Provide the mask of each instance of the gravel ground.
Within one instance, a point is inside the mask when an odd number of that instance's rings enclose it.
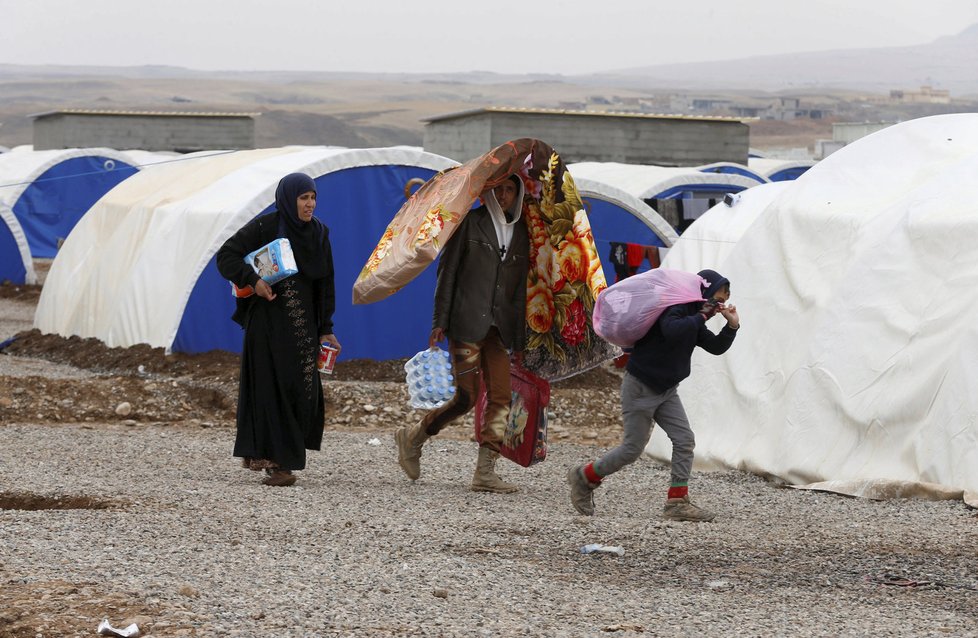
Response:
[[[778,488],[750,475],[734,472],[697,474],[695,496],[720,514],[713,524],[669,523],[658,518],[668,470],[648,461],[624,470],[598,492],[596,517],[578,517],[569,506],[564,469],[601,451],[568,443],[554,446],[547,461],[528,469],[503,463],[500,474],[525,488],[514,496],[467,492],[475,455],[474,443],[440,440],[424,452],[422,479],[413,484],[400,472],[390,432],[330,432],[294,488],[268,488],[228,458],[231,430],[119,425],[48,426],[24,423],[0,428],[0,465],[7,508],[17,505],[16,491],[65,503],[80,495],[95,501],[82,509],[0,509],[0,544],[3,554],[0,635],[88,635],[103,615],[117,624],[136,609],[150,635],[243,636],[416,636],[777,635],[978,635],[975,513],[959,502],[873,501]],[[87,603],[66,619],[52,597],[67,588]],[[579,554],[589,542],[623,546],[624,556]],[[905,586],[874,583],[888,573],[925,584]],[[15,633],[26,607],[30,632]]]
[[[551,453],[545,462],[526,470],[501,460],[500,474],[524,488],[515,495],[476,494],[466,490],[476,458],[470,420],[451,428],[424,451],[422,479],[412,484],[397,467],[392,428],[421,415],[403,407],[403,385],[389,380],[398,365],[347,364],[346,374],[327,381],[328,419],[323,451],[311,453],[308,468],[292,488],[269,488],[231,459],[234,380],[225,361],[161,360],[148,350],[103,353],[89,346],[79,361],[66,359],[80,344],[24,337],[21,356],[0,355],[0,637],[91,636],[102,617],[119,627],[134,621],[150,636],[765,636],[978,635],[978,516],[961,502],[869,501],[788,489],[741,472],[695,473],[693,498],[719,514],[710,524],[667,522],[659,519],[668,468],[643,460],[613,477],[597,493],[597,516],[580,518],[569,505],[565,468],[600,454],[620,432],[614,371],[590,373],[553,387]],[[33,300],[0,296],[0,338],[29,329]],[[582,555],[579,548],[590,543],[622,546],[625,555]],[[113,410],[124,399],[132,411],[122,416]]]

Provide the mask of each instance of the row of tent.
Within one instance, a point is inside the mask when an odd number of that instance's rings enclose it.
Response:
[[[34,151],[27,145],[0,154],[0,249],[0,279],[20,283],[33,283],[35,277],[30,258],[52,258],[77,222],[99,198],[119,183],[144,168],[183,159],[179,154],[105,149],[79,149]],[[814,164],[810,161],[771,160],[751,157],[747,165],[724,162],[688,169],[628,165],[613,163],[582,163],[575,165],[575,177],[600,181],[649,202],[658,199],[686,198],[740,190],[760,183],[794,179]],[[196,159],[222,153],[197,154]]]
[[[711,268],[728,276],[742,321],[735,344],[722,358],[696,351],[690,376],[678,389],[697,434],[697,466],[741,469],[782,479],[797,486],[876,498],[911,497],[956,498],[978,507],[978,348],[978,329],[971,313],[971,294],[978,284],[978,223],[969,186],[978,169],[978,114],[954,114],[914,120],[874,133],[831,155],[793,181],[757,184],[705,212],[679,237],[648,211],[636,222],[645,194],[639,180],[605,184],[579,164],[570,168],[590,206],[595,238],[634,230],[628,240],[648,243],[653,235],[670,248],[661,266],[689,271]],[[237,226],[268,207],[276,180],[287,171],[307,168],[320,184],[322,216],[333,228],[334,246],[349,244],[350,253],[369,250],[404,197],[404,184],[453,164],[444,158],[427,166],[392,162],[400,171],[381,180],[365,165],[342,159],[349,151],[279,149],[252,152],[255,168],[239,174],[232,155],[198,175],[189,159],[163,171],[180,173],[180,188],[146,170],[126,180],[99,201],[67,240],[51,270],[38,309],[37,326],[45,331],[79,335],[84,322],[112,321],[106,337],[122,342],[140,333],[155,315],[165,320],[158,340],[171,344],[190,314],[188,302],[200,293],[203,321],[222,322],[231,310],[224,282],[207,284],[214,250]],[[419,349],[428,330],[432,279],[422,276],[401,293],[373,306],[340,308],[337,315],[378,308],[378,316],[345,315],[338,325],[354,325],[371,340],[417,333]],[[653,456],[669,459],[669,443],[656,427],[648,449]],[[363,259],[358,256],[338,278],[339,289],[354,279]],[[382,221],[370,220],[374,199],[387,197]],[[163,284],[175,268],[184,283]],[[334,161],[347,168],[325,172]]]
[[[219,278],[213,257],[224,240],[247,221],[271,208],[277,179],[288,172],[304,172],[314,177],[319,189],[318,214],[332,230],[338,291],[347,291],[388,223],[415,186],[457,162],[416,148],[350,149],[326,147],[288,147],[234,152],[204,152],[181,156],[101,149],[32,152],[21,148],[0,156],[0,245],[0,279],[33,283],[33,257],[54,257],[38,308],[35,325],[44,332],[97,338],[113,347],[142,343],[188,353],[218,349],[240,352],[241,332],[230,320],[233,307],[227,283]],[[678,237],[674,229],[645,202],[657,199],[712,195],[743,190],[765,181],[705,166],[703,170],[580,163],[569,167],[585,200],[599,249],[607,256],[613,240],[669,248]],[[336,327],[358,326],[344,337],[345,352],[356,358],[389,359],[415,353],[430,328],[430,306],[435,279],[433,268],[392,299],[370,306],[356,306],[341,292],[335,317]],[[614,281],[614,272],[605,264],[608,281]],[[396,331],[390,325],[390,317],[399,317]]]

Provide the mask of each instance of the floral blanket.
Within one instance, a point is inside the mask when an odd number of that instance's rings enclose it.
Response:
[[[575,375],[621,353],[619,349],[599,338],[593,330],[591,316],[597,294],[607,287],[585,210],[573,181],[557,153],[542,141],[523,137],[506,143],[481,156],[434,176],[409,199],[392,220],[354,284],[353,303],[363,304],[381,300],[401,289],[432,262],[482,192],[500,184],[512,174],[520,175],[525,185],[523,212],[530,235],[530,267],[527,285],[527,347],[523,366],[551,382]]]

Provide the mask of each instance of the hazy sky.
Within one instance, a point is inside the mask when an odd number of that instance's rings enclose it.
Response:
[[[448,72],[482,70],[499,72],[574,74],[663,63],[707,61],[776,53],[918,44],[957,33],[978,20],[978,0],[500,0],[482,3],[477,0],[93,0],[0,0],[0,63],[25,64],[130,65],[163,64],[206,70],[309,70],[379,72]]]

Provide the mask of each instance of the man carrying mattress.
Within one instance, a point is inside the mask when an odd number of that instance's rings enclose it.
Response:
[[[671,482],[663,512],[663,518],[686,521],[712,521],[715,514],[692,503],[688,496],[688,483],[694,456],[694,436],[677,391],[679,383],[689,376],[692,352],[698,346],[716,356],[725,353],[733,342],[740,323],[735,306],[725,304],[730,295],[730,282],[711,269],[697,273],[704,281],[701,286],[703,301],[677,304],[668,307],[642,338],[635,342],[622,384],[621,397],[624,436],[621,444],[597,460],[571,469],[567,476],[571,491],[571,501],[577,511],[585,515],[594,515],[593,492],[605,478],[637,460],[643,452],[650,438],[654,420],[666,433],[672,444]],[[719,312],[728,322],[717,335],[706,327],[705,322]]]
[[[475,491],[505,493],[517,492],[518,486],[504,481],[496,474],[495,467],[509,414],[512,395],[510,383],[510,351],[519,359],[526,345],[526,295],[529,247],[528,230],[522,215],[525,187],[518,175],[511,175],[505,181],[481,194],[484,205],[469,212],[447,243],[439,261],[435,294],[432,331],[429,340],[429,348],[448,338],[458,390],[451,401],[428,412],[418,424],[398,428],[395,433],[400,466],[411,480],[420,477],[420,459],[424,443],[451,422],[475,407],[481,381],[486,388],[488,402],[476,467],[470,488]]]

